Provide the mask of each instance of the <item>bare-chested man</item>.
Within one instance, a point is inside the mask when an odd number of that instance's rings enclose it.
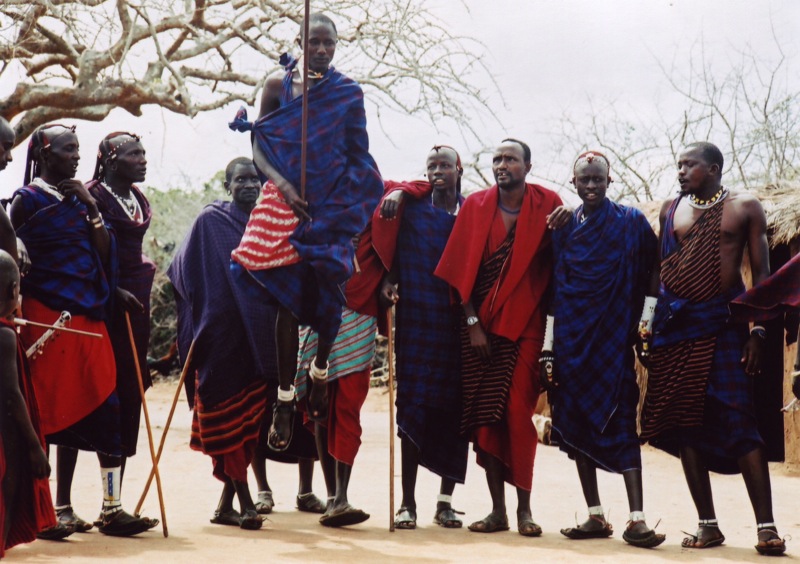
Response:
[[[765,335],[757,326],[748,334],[748,325],[729,321],[728,303],[744,290],[741,272],[743,253],[747,247],[754,285],[768,277],[769,265],[765,215],[760,202],[750,194],[733,192],[721,185],[723,158],[717,146],[705,142],[686,146],[677,163],[681,195],[664,203],[660,216],[661,263],[659,296],[654,319],[647,393],[642,418],[642,437],[657,447],[679,456],[699,518],[698,531],[682,541],[685,548],[708,548],[722,544],[725,538],[718,526],[708,472],[742,473],[756,515],[759,554],[778,555],[785,551],[785,542],[779,537],[773,516],[769,474],[762,440],[757,429],[751,386],[757,382]]]

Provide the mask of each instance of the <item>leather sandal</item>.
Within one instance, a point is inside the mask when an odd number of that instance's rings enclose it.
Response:
[[[786,550],[785,540],[778,535],[777,530],[770,527],[758,529],[758,544],[754,547],[759,554],[769,556],[780,556],[784,554]]]
[[[491,533],[510,530],[508,519],[506,515],[501,516],[491,513],[488,516],[481,520],[474,522],[468,526],[468,529],[473,532],[484,533]]]
[[[463,521],[457,516],[465,513],[460,512],[451,507],[447,507],[437,511],[433,519],[434,524],[438,525],[444,528],[461,528],[463,525]]]
[[[282,452],[287,450],[291,441],[293,434],[295,409],[294,402],[288,402],[276,401],[273,408],[273,418],[268,437],[268,445],[271,450],[278,452]],[[280,419],[283,423],[277,423]],[[285,441],[284,445],[279,444]],[[287,420],[283,421],[284,417]]]
[[[604,517],[596,515],[590,515],[588,520],[593,520],[602,524],[602,527],[598,529],[584,529],[583,524],[573,527],[561,529],[561,534],[573,540],[599,539],[611,537],[613,534],[613,528],[611,524],[606,521]]]
[[[653,548],[660,545],[665,541],[666,535],[656,533],[654,529],[649,529],[645,532],[636,532],[631,530],[639,523],[644,523],[644,521],[629,521],[625,531],[623,533],[622,537],[624,541],[633,546],[643,548]]]

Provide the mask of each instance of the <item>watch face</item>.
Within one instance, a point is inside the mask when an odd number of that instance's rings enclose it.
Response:
[[[466,321],[468,326],[472,326],[478,323],[479,319],[475,316],[471,316],[466,319]]]

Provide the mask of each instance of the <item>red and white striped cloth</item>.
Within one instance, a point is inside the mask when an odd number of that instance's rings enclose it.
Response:
[[[264,270],[297,263],[302,259],[288,239],[299,224],[299,219],[288,205],[274,183],[269,181],[262,187],[262,199],[252,212],[240,245],[230,254],[233,260],[249,270]]]

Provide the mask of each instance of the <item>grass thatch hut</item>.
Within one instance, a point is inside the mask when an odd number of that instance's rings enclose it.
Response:
[[[767,324],[768,338],[765,368],[755,384],[760,430],[765,440],[770,460],[785,462],[790,469],[800,472],[800,411],[784,413],[779,410],[794,397],[791,391],[791,374],[795,360],[797,344],[786,345],[786,339],[793,341],[797,333],[797,315],[787,315],[786,318],[777,319]],[[800,182],[784,182],[763,187],[755,192],[763,204],[767,217],[771,268],[773,273],[800,250]],[[663,202],[647,202],[637,205],[647,216],[657,233],[659,228],[658,215]],[[749,268],[747,264],[742,268],[746,284],[750,284]],[[643,369],[639,367],[640,380],[645,383],[646,375]]]

